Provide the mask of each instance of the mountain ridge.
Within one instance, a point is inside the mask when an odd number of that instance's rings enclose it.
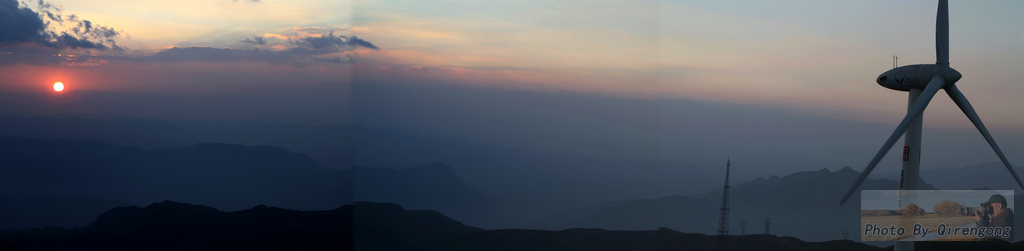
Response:
[[[331,210],[313,211],[300,211],[262,206],[231,212],[224,212],[204,206],[170,201],[164,201],[144,207],[119,207],[106,212],[88,227],[79,229],[66,229],[26,230],[14,232],[0,232],[0,247],[11,250],[34,249],[91,250],[507,250],[711,250],[717,249],[717,236],[694,233],[685,233],[666,228],[657,228],[653,230],[627,231],[576,228],[554,231],[518,229],[486,230],[466,225],[435,211],[405,209],[399,205],[388,203],[358,202]],[[884,249],[850,241],[806,242],[793,237],[768,235],[727,236],[729,247],[734,249],[807,250],[882,250]]]
[[[14,243],[18,248],[37,249],[83,250],[215,250],[234,249],[257,250],[344,250],[352,245],[351,232],[351,206],[342,206],[335,209],[315,211],[301,211],[268,207],[262,205],[239,211],[225,212],[210,207],[170,201],[163,201],[144,207],[119,207],[106,211],[87,227],[72,229],[25,230],[0,234],[0,241]]]
[[[848,168],[843,168],[834,172],[824,169],[794,173],[782,177],[762,178],[734,185],[730,190],[730,216],[732,228],[736,229],[738,220],[752,220],[762,222],[765,217],[772,217],[772,233],[781,233],[813,241],[834,240],[841,232],[859,229],[860,215],[859,200],[852,200],[841,207],[838,202],[840,197],[860,173]],[[524,227],[541,229],[596,228],[620,230],[640,230],[667,227],[685,232],[712,234],[718,224],[718,215],[721,206],[722,190],[718,190],[695,196],[684,196],[680,195],[636,200],[628,200],[603,203],[596,206],[551,214]],[[898,188],[898,182],[884,179],[867,179],[860,190],[892,190]],[[922,189],[936,189],[929,184],[922,182]],[[805,219],[829,219],[821,221],[809,221]],[[747,233],[757,233],[757,229]]]

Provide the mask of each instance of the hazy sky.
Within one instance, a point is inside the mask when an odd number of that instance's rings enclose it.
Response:
[[[560,127],[539,123],[504,134],[485,128],[472,135],[458,135],[464,128],[439,126],[429,119],[398,121],[388,126],[424,133],[448,134],[502,145],[543,148],[602,155],[590,141],[585,149],[552,142],[526,143],[504,135],[569,134],[568,138],[612,137],[605,144],[635,144],[644,149],[653,145],[673,161],[703,166],[721,162],[730,148],[738,162],[800,169],[853,167],[860,171],[905,113],[907,94],[878,86],[873,79],[892,66],[891,56],[898,53],[900,64],[934,63],[935,1],[820,2],[816,1],[589,1],[584,4],[560,1],[234,1],[230,0],[142,1],[50,1],[52,8],[33,2],[19,4],[11,0],[0,0],[1,11],[32,10],[46,27],[27,27],[4,15],[0,22],[33,32],[31,37],[0,33],[0,92],[6,93],[0,113],[60,116],[179,118],[218,118],[248,120],[351,122],[354,83],[393,82],[423,87],[526,91],[543,94],[568,93],[611,100],[647,100],[655,103],[631,107],[656,111],[631,128],[623,113],[635,113],[635,109],[588,115],[573,107],[562,114],[531,115],[531,111],[558,110],[563,107],[535,107],[523,99],[522,114],[507,116],[508,121],[533,121],[538,118],[568,117]],[[1024,58],[1024,3],[1017,1],[954,1],[950,3],[950,62],[964,76],[959,85],[1013,162],[1024,158],[1024,114],[1020,113]],[[969,122],[943,92],[938,93],[926,113],[924,166],[948,167],[998,161]],[[462,106],[504,107],[485,97]],[[64,93],[54,93],[49,87],[58,80],[68,85]],[[82,20],[88,20],[96,32],[85,32]],[[430,107],[432,100],[408,105]]]
[[[778,166],[807,164],[833,169],[846,165],[861,171],[906,113],[907,94],[878,86],[873,80],[881,73],[892,67],[892,55],[899,55],[899,65],[935,63],[934,34],[937,1],[864,2],[780,1],[762,2],[685,1],[678,3],[661,2],[661,60],[660,90],[663,95],[688,100],[751,105],[726,105],[698,111],[695,121],[709,121],[695,137],[704,145],[681,149],[711,149],[720,152],[732,147],[734,159],[748,157],[752,166],[770,162],[781,162]],[[970,2],[950,1],[950,65],[964,75],[958,84],[1012,162],[1021,163],[1024,119],[1020,110],[1024,88],[1021,84],[1024,47],[1024,29],[1018,25],[1024,5],[1011,1]],[[939,92],[925,111],[922,168],[957,167],[977,163],[999,161],[980,135],[944,92]],[[898,151],[893,150],[875,172],[899,171]],[[714,151],[704,151],[700,156],[709,156]],[[756,166],[747,172],[760,172]]]

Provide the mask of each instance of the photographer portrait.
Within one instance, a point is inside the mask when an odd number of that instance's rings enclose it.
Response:
[[[972,218],[977,221],[977,227],[1013,227],[1014,218],[1012,209],[1007,208],[1007,202],[1004,196],[997,194],[991,196],[987,202],[981,204],[981,210],[976,210],[974,215]],[[1013,240],[1012,228],[1011,231],[1008,240]]]

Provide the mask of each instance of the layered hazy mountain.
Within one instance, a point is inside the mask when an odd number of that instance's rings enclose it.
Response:
[[[331,125],[321,125],[317,123],[269,123],[226,121],[182,120],[173,122],[140,118],[100,119],[5,116],[0,118],[0,135],[23,137],[37,139],[80,139],[142,149],[186,147],[205,142],[236,144],[251,146],[272,145],[309,155],[319,163],[331,169],[341,169],[351,166],[350,155],[346,154],[345,142],[349,142],[347,130]]]
[[[21,229],[31,227],[81,227],[95,219],[97,214],[119,205],[143,204],[168,200],[207,205],[222,210],[240,210],[260,204],[302,210],[326,210],[358,200],[399,203],[411,208],[439,210],[461,218],[483,219],[490,208],[490,198],[485,194],[472,188],[459,178],[451,166],[438,162],[401,169],[378,167],[355,167],[345,170],[332,170],[324,167],[306,155],[271,146],[246,146],[230,144],[201,143],[189,147],[142,150],[132,147],[116,147],[108,144],[82,140],[45,140],[0,136],[0,188],[0,200],[3,204],[0,229]]]
[[[110,144],[117,151],[150,151],[162,148],[175,149],[191,148],[205,141],[256,147],[271,145],[287,151],[306,154],[314,161],[331,170],[347,170],[355,168],[392,168],[397,170],[436,162],[445,163],[462,179],[467,186],[489,196],[491,216],[466,218],[467,223],[486,228],[518,227],[522,223],[554,212],[592,205],[603,201],[689,194],[715,189],[719,182],[708,177],[719,177],[718,173],[711,174],[676,163],[599,157],[551,151],[502,147],[457,138],[416,134],[380,127],[357,125],[319,125],[314,122],[292,123],[269,123],[218,121],[162,121],[143,119],[117,119],[113,120],[62,118],[48,118],[7,116],[0,118],[0,135],[25,137],[35,139],[83,139]],[[414,209],[439,210],[454,217],[467,216],[444,208],[407,203],[411,201],[378,200],[382,202],[395,202]],[[234,209],[250,207],[255,204],[240,205]]]
[[[945,168],[933,168],[921,170],[920,175],[922,178],[933,182],[935,188],[951,190],[967,190],[979,188],[989,188],[997,190],[1015,190],[1018,194],[1022,191],[1020,186],[1016,182],[1009,173],[1004,165],[992,154],[994,162],[985,163],[961,167]],[[897,177],[899,174],[898,171],[883,172],[878,175]],[[1022,170],[1014,168],[1020,176]]]
[[[23,202],[4,206],[19,207],[39,207],[68,212],[90,208],[101,203],[113,208],[119,201],[124,204],[147,203],[169,199],[207,205],[226,210],[238,210],[262,204],[308,210],[335,208],[351,200],[351,174],[325,168],[304,154],[292,152],[273,146],[248,146],[206,143],[182,148],[162,148],[143,150],[131,147],[116,147],[108,144],[82,140],[42,140],[17,137],[0,137],[0,183],[0,191],[12,201]],[[63,209],[47,201],[62,200],[81,202]],[[23,227],[20,223],[0,228]]]
[[[401,169],[396,169],[381,167],[358,167],[342,172],[351,173],[352,201],[386,202],[399,204],[411,209],[426,209],[440,211],[447,215],[464,221],[475,222],[487,221],[493,213],[490,196],[470,186],[458,176],[453,167],[440,162],[435,162]]]
[[[0,192],[12,202],[14,197],[53,209],[56,200],[77,201],[74,207],[90,210],[66,215],[94,215],[119,204],[141,205],[166,200],[207,205],[222,210],[240,210],[260,204],[306,210],[331,208],[356,201],[387,202],[418,210],[435,210],[467,224],[487,229],[516,228],[560,229],[587,227],[626,230],[649,230],[664,226],[684,232],[712,234],[717,227],[724,170],[708,173],[676,163],[603,158],[558,152],[500,147],[456,138],[414,134],[386,128],[358,125],[317,125],[313,123],[259,124],[217,121],[158,121],[142,119],[101,120],[6,117],[0,119],[4,134],[24,137],[0,137],[6,162],[0,164]],[[739,220],[748,221],[747,233],[763,233],[764,217],[772,217],[772,232],[814,240],[841,239],[843,230],[857,230],[859,203],[855,197],[847,206],[838,207],[838,200],[858,174],[853,169],[845,168],[833,172],[826,169],[751,180],[733,179],[731,229],[734,234],[740,233]],[[942,189],[998,188],[1011,181],[999,164],[959,169],[930,169],[922,172],[924,179]],[[23,222],[6,228],[29,226],[80,226],[93,218],[81,217],[70,220]],[[870,179],[861,189],[893,189],[899,186],[893,180]],[[1000,183],[987,183],[990,177],[1006,178]],[[312,155],[306,151],[332,154]]]
[[[834,172],[824,169],[817,171],[795,173],[781,177],[775,176],[733,185],[730,190],[730,234],[737,235],[741,233],[740,221],[748,222],[745,234],[764,234],[766,217],[771,217],[770,234],[793,236],[806,240],[819,241],[841,239],[843,231],[854,233],[860,228],[860,210],[859,195],[844,205],[839,206],[839,199],[860,173],[846,167]],[[685,232],[712,233],[717,229],[723,191],[719,190],[695,196],[673,196],[650,199],[615,201],[550,215],[535,223],[534,228],[551,229],[562,229],[574,227],[628,230],[647,230],[665,227]],[[898,187],[898,182],[884,179],[867,179],[862,186],[862,190],[891,190]],[[923,182],[922,189],[935,189],[930,185]]]

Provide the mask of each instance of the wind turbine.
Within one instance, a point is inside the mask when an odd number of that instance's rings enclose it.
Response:
[[[936,22],[936,54],[937,60],[935,64],[908,65],[892,69],[881,74],[876,81],[879,85],[890,89],[902,91],[909,91],[908,111],[906,116],[840,201],[840,205],[845,203],[865,180],[878,163],[892,147],[900,135],[905,133],[902,170],[904,176],[901,188],[910,190],[917,189],[917,184],[919,169],[922,120],[922,115],[929,102],[939,89],[943,89],[976,127],[992,148],[1010,173],[1019,185],[1024,189],[1024,185],[966,98],[958,89],[955,84],[962,76],[959,72],[949,67],[949,43],[948,0],[939,0]]]

